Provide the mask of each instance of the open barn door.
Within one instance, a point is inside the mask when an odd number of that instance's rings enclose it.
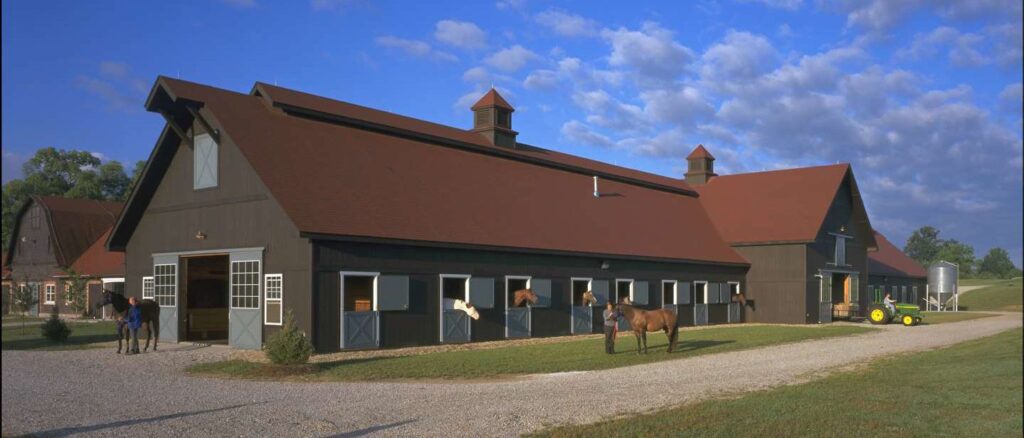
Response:
[[[228,333],[229,345],[236,348],[259,350],[262,346],[262,319],[263,313],[261,309],[262,297],[261,276],[262,266],[262,251],[237,251],[229,253],[230,265],[230,306],[228,316],[229,322]]]

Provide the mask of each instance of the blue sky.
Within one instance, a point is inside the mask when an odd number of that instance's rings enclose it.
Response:
[[[772,0],[700,1],[668,6],[652,2],[551,2],[531,0],[484,2],[381,2],[350,0],[274,2],[263,0],[193,1],[171,2],[82,2],[12,1],[3,3],[2,114],[3,181],[19,176],[21,163],[41,146],[82,149],[127,163],[147,157],[164,122],[141,108],[156,75],[160,74],[246,92],[257,80],[468,129],[471,102],[493,84],[517,109],[513,122],[523,142],[671,176],[681,177],[688,151],[701,142],[716,156],[720,174],[842,162],[852,162],[874,226],[899,244],[919,225],[937,225],[945,236],[973,244],[980,257],[992,246],[1006,247],[1019,266],[1022,252],[1021,0],[855,1]]]

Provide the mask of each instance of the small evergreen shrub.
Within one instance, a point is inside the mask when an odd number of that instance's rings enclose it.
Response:
[[[61,343],[66,342],[71,332],[71,331],[67,324],[59,317],[55,308],[51,313],[49,318],[41,327],[43,337],[55,343]]]
[[[265,346],[265,354],[272,363],[282,365],[288,365],[303,364],[307,362],[313,351],[313,347],[310,341],[305,334],[295,326],[294,319],[291,311],[287,310],[285,317],[284,324],[281,331],[270,337]]]

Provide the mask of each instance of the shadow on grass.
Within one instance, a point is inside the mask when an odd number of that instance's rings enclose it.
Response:
[[[689,341],[681,340],[677,342],[676,347],[672,354],[683,353],[687,353],[708,348],[714,347],[725,344],[735,343],[737,341],[731,340],[716,341],[710,340],[699,340]],[[648,354],[656,353],[665,353],[668,345],[667,343],[648,344]],[[631,345],[626,348],[621,348],[618,344],[616,350],[615,354],[628,353],[636,353],[635,345]]]
[[[92,335],[73,336],[63,343],[55,343],[43,338],[19,339],[2,341],[2,349],[7,350],[29,350],[48,349],[52,348],[61,349],[88,348],[90,344],[115,341],[117,340],[116,335],[112,334],[107,335],[97,334]]]

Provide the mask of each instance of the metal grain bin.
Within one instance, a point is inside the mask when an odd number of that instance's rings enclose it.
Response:
[[[956,264],[944,261],[939,261],[932,264],[928,270],[928,276],[929,294],[937,294],[941,303],[945,303],[957,291],[958,277],[958,267]]]

